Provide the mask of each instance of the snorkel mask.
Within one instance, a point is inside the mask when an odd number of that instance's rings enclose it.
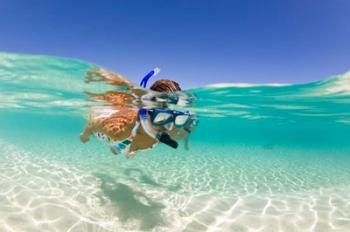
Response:
[[[188,112],[183,112],[175,110],[163,109],[152,109],[147,111],[150,113],[151,119],[152,124],[158,126],[165,126],[171,124],[175,125],[175,127],[179,128],[183,128],[188,132],[190,133],[189,128],[192,125],[196,125],[198,121],[196,117]]]
[[[173,140],[165,131],[159,132],[155,131],[150,125],[151,123],[149,119],[148,110],[145,108],[141,108],[139,111],[139,116],[140,122],[145,132],[151,137],[159,141],[160,142],[165,144],[175,149],[179,146],[178,145],[177,141]]]
[[[140,121],[146,133],[160,142],[165,144],[171,147],[176,149],[178,145],[177,141],[173,140],[169,134],[165,131],[157,132],[152,128],[150,124],[157,126],[162,126],[164,127],[170,124],[172,124],[179,128],[183,128],[186,132],[191,133],[194,126],[197,125],[198,121],[196,117],[188,112],[183,112],[174,110],[162,109],[153,109],[147,110],[145,107],[139,110]]]

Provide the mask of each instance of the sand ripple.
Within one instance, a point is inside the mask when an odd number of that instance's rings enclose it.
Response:
[[[100,197],[100,184],[98,178],[78,171],[73,168],[61,165],[51,163],[46,160],[33,158],[29,153],[22,151],[11,145],[1,142],[0,173],[0,225],[1,231],[78,231],[113,231],[121,226],[118,223],[118,218],[108,214],[108,210],[103,205],[103,198]]]
[[[220,155],[211,154],[207,156],[197,147],[189,156],[181,154],[168,156],[162,149],[141,155],[132,160],[126,160],[122,157],[92,155],[99,153],[91,149],[91,154],[85,151],[84,163],[80,157],[80,162],[86,169],[77,166],[73,157],[68,156],[74,148],[60,149],[61,161],[50,160],[51,155],[41,158],[6,142],[0,140],[0,231],[160,231],[259,231],[274,232],[333,231],[345,232],[350,231],[350,195],[349,172],[345,166],[337,165],[338,169],[334,170],[333,164],[327,161],[300,168],[302,161],[293,163],[285,161],[283,157],[269,157],[269,161],[265,162],[256,155],[250,156],[248,151],[236,151],[246,157],[231,155],[227,156],[218,150],[212,151]],[[322,169],[316,165],[324,165]]]

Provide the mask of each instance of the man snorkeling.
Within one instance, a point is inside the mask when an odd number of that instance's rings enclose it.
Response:
[[[119,91],[110,91],[104,94],[88,94],[92,99],[106,102],[111,105],[105,106],[93,107],[88,124],[80,137],[82,142],[88,142],[90,134],[94,134],[98,139],[102,140],[108,144],[114,154],[124,153],[129,157],[135,155],[136,151],[148,149],[153,147],[160,142],[174,148],[178,146],[177,140],[184,139],[185,148],[188,149],[188,137],[195,127],[197,122],[196,117],[191,113],[167,109],[162,100],[158,102],[158,98],[167,100],[166,97],[151,93],[138,87],[120,75],[112,73],[102,69],[98,69],[93,72],[91,71],[87,73],[86,81],[105,81],[110,84],[128,88],[128,90],[123,92]],[[174,81],[168,80],[158,80],[149,88],[157,93],[176,93],[181,91],[179,84]],[[158,107],[153,107],[146,106],[138,99],[154,101]],[[146,87],[147,81],[157,70],[150,74],[152,75],[147,74],[141,83],[142,86]]]

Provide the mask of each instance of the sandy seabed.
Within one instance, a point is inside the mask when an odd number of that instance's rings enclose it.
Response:
[[[136,165],[135,160],[125,162],[118,169],[119,176],[107,175],[100,171],[86,171],[64,163],[37,156],[8,142],[0,141],[0,232],[61,231],[217,231],[263,231],[267,232],[288,231],[313,231],[318,232],[327,231],[350,231],[350,186],[331,184],[307,190],[297,187],[308,182],[292,174],[288,176],[281,170],[266,176],[258,177],[256,170],[252,169],[248,175],[237,168],[228,174],[224,163],[217,162],[216,172],[205,168],[196,170],[194,165],[199,162],[208,167],[215,161],[193,160],[193,169],[169,176],[171,172],[163,174],[168,176],[164,179],[160,167],[157,176],[151,177],[141,170],[153,167],[156,163]],[[289,191],[285,191],[283,183],[287,183]],[[167,160],[163,160],[162,166],[167,166]],[[233,170],[233,165],[239,165],[234,163],[227,166]],[[269,180],[269,176],[274,178],[274,182]],[[215,183],[221,179],[222,183]],[[140,158],[137,163],[144,160]]]

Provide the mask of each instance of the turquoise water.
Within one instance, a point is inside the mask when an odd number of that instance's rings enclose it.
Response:
[[[322,81],[300,85],[237,85],[223,84],[188,90],[197,98],[190,110],[198,115],[200,122],[190,139],[190,151],[185,151],[181,145],[177,151],[161,145],[152,150],[139,153],[132,159],[113,155],[105,145],[93,139],[85,145],[78,139],[86,123],[84,117],[94,103],[87,98],[83,91],[103,92],[114,88],[104,83],[85,84],[84,76],[94,65],[83,61],[45,56],[29,56],[0,53],[0,231],[268,231],[350,231],[350,74],[338,75]]]

